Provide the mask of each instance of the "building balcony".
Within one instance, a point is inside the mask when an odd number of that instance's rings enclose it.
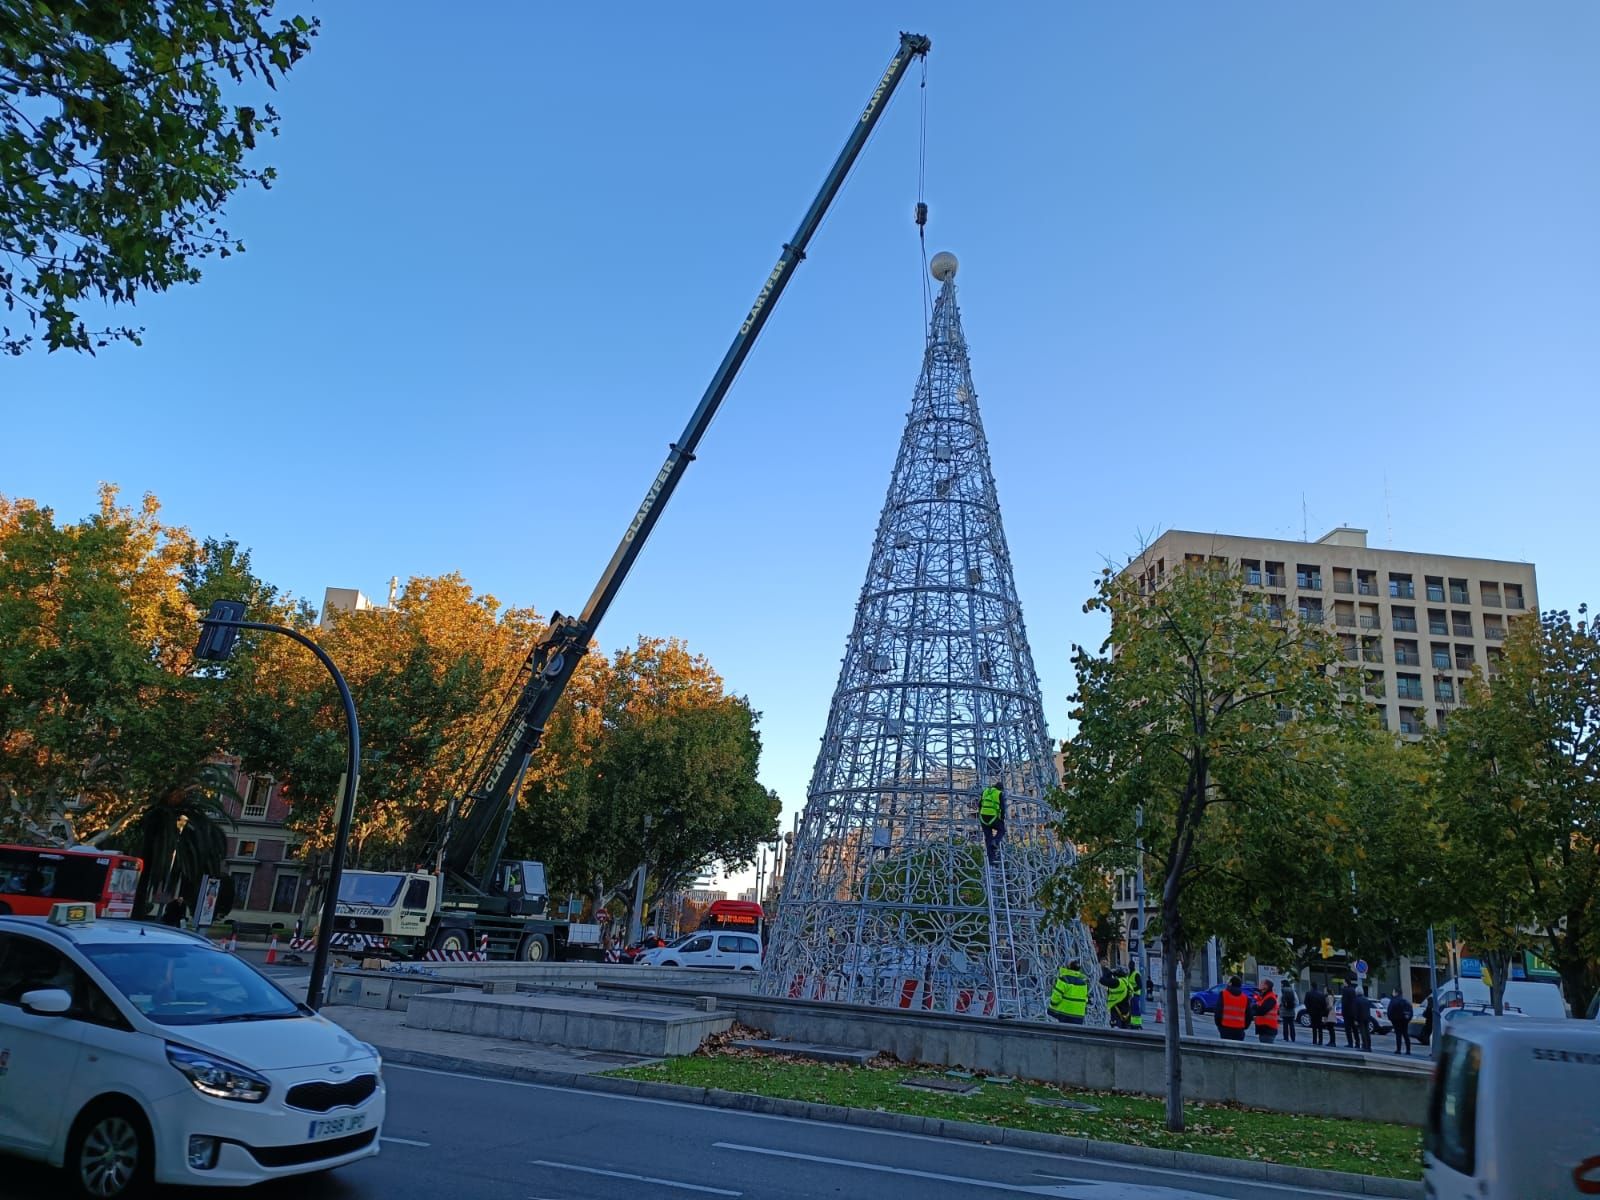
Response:
[[[1415,599],[1415,594],[1414,584],[1406,583],[1391,582],[1389,586],[1389,594],[1391,598]]]
[[[1418,722],[1409,718],[1402,718],[1399,722],[1399,733],[1406,735],[1419,735],[1421,732],[1421,728]]]
[[[1450,601],[1452,604],[1465,605],[1470,603],[1470,599],[1468,593],[1463,590],[1452,589],[1450,592]]]
[[[1400,665],[1421,666],[1420,656],[1402,651],[1396,651],[1395,662]]]
[[[1429,585],[1426,590],[1426,597],[1429,602],[1438,603],[1444,603],[1444,591],[1442,587]]]
[[[1339,627],[1352,628],[1356,628],[1356,619],[1353,614],[1339,613],[1335,613],[1334,620],[1334,624]]]
[[[1424,698],[1421,687],[1409,688],[1402,686],[1397,688],[1397,697],[1403,700],[1415,700],[1419,701]]]
[[[1469,638],[1474,637],[1471,625],[1463,625],[1457,624],[1452,627],[1454,637]]]
[[[1335,580],[1333,589],[1336,593],[1351,594],[1354,592],[1354,584],[1348,580]]]
[[[1298,573],[1296,577],[1296,587],[1303,590],[1323,590],[1323,577],[1319,574],[1310,574]]]
[[[1324,622],[1326,613],[1321,608],[1299,607],[1296,612],[1301,622],[1320,624]]]
[[[1484,635],[1486,639],[1496,641],[1505,640],[1506,632],[1503,628],[1497,627],[1486,627],[1484,631]]]
[[[1482,598],[1482,604],[1487,607],[1493,607],[1497,608],[1502,607],[1502,602],[1500,596],[1489,594],[1485,594]]]
[[[1505,600],[1505,607],[1516,610],[1522,610],[1525,606],[1522,596],[1507,596]]]
[[[1364,649],[1361,653],[1363,661],[1380,664],[1385,660],[1381,649]]]
[[[1286,578],[1284,574],[1280,573],[1268,573],[1266,576],[1266,585],[1270,587],[1284,587]]]
[[[1437,669],[1450,669],[1451,665],[1448,654],[1434,654],[1431,659],[1432,666]]]
[[[1396,617],[1391,620],[1395,631],[1416,632],[1418,628],[1415,618]]]
[[[1245,574],[1247,584],[1254,586],[1260,586],[1262,582],[1262,572],[1258,569],[1251,568],[1246,570]]]
[[[1365,581],[1360,581],[1357,587],[1358,593],[1362,595],[1375,596],[1379,594],[1377,586],[1375,582]]]
[[[1429,631],[1431,635],[1438,636],[1448,636],[1448,626],[1442,622],[1429,622]]]

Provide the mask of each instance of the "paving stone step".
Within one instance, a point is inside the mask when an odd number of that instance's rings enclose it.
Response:
[[[816,1061],[864,1065],[880,1053],[874,1049],[835,1046],[768,1039],[738,1039],[731,1043],[734,1047],[766,1053],[791,1055]]]

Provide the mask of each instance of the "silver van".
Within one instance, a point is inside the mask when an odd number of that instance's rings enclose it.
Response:
[[[1527,1200],[1600,1195],[1600,1028],[1588,1021],[1484,1018],[1450,1023],[1437,1064],[1424,1132],[1425,1195],[1431,1200]]]

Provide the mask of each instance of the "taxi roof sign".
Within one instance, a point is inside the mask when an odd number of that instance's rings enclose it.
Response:
[[[85,925],[95,923],[95,912],[93,903],[57,903],[52,906],[48,919],[49,924],[58,926]]]

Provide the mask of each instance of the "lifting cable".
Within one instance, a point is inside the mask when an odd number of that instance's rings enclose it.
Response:
[[[921,269],[925,340],[931,339],[931,310],[932,304],[929,265],[925,236],[928,208],[925,198],[925,186],[927,139],[927,54],[921,57],[921,77],[919,89],[920,105],[920,124],[918,158],[917,202],[915,209],[915,221],[918,227]]]

